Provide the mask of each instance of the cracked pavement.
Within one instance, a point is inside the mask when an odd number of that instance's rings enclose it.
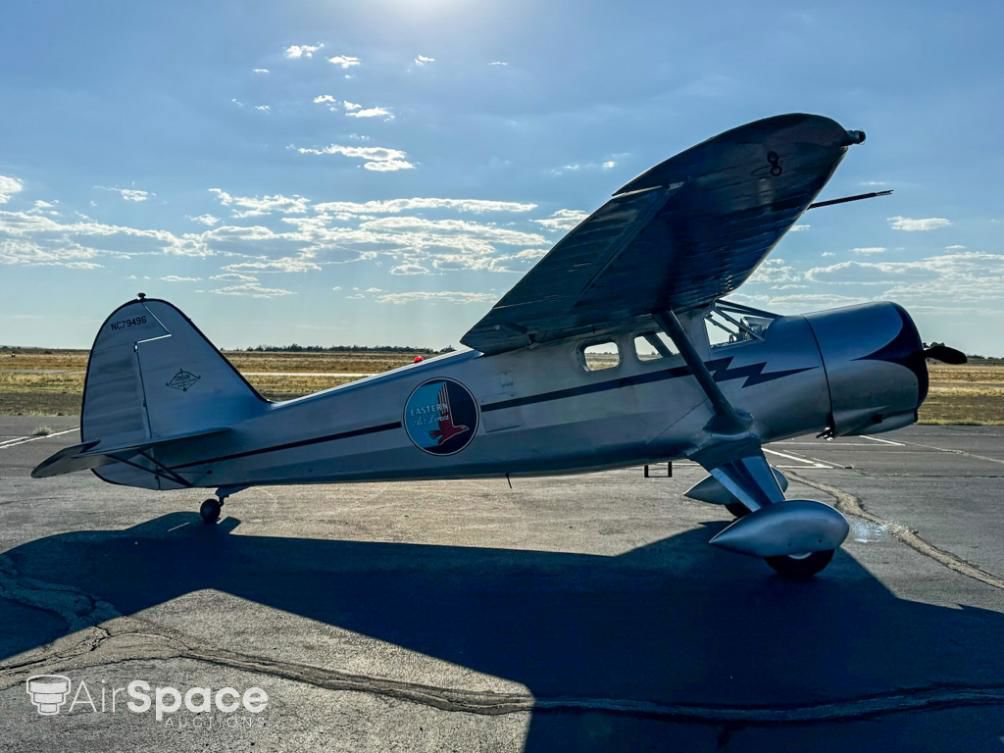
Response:
[[[681,497],[704,474],[692,464],[677,464],[672,478],[643,478],[639,468],[577,476],[485,481],[253,489],[229,499],[219,526],[203,527],[195,511],[206,494],[192,491],[157,493],[106,485],[87,473],[34,482],[27,475],[34,463],[76,439],[74,433],[27,441],[36,419],[0,419],[0,750],[124,750],[636,750],[1004,750],[1004,555],[1000,514],[1004,499],[1004,429],[970,427],[915,427],[876,439],[797,440],[775,444],[769,457],[793,482],[787,496],[823,499],[848,513],[853,530],[843,551],[814,583],[785,583],[760,562],[708,547],[705,542],[728,521],[725,511]],[[261,715],[198,716],[183,710],[158,723],[152,713],[94,712],[82,706],[50,718],[37,715],[24,689],[27,677],[56,673],[101,692],[141,678],[153,685],[264,688],[270,703]],[[59,431],[76,426],[73,418],[46,420]]]

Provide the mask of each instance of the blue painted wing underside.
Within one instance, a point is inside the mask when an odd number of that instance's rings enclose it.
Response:
[[[612,328],[669,308],[678,311],[704,306],[740,287],[823,188],[853,140],[842,126],[825,117],[796,114],[769,118],[728,131],[663,162],[624,186],[612,199],[570,232],[461,339],[464,344],[487,353],[500,352],[579,333]]]

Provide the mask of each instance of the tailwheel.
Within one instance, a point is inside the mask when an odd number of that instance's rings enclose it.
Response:
[[[204,501],[200,507],[200,513],[203,523],[210,525],[214,524],[219,520],[221,512],[222,502],[213,498]]]
[[[795,580],[807,580],[823,570],[833,558],[835,551],[831,549],[801,554],[766,557],[765,560],[767,564],[783,577]]]
[[[726,510],[734,516],[737,519],[741,518],[748,514],[750,511],[745,505],[740,502],[732,502],[725,505]]]

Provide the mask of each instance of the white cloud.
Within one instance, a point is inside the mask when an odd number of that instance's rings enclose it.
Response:
[[[328,62],[332,64],[340,67],[345,70],[355,66],[358,66],[362,63],[358,57],[345,55],[337,55],[328,58]]]
[[[395,275],[407,276],[416,275],[425,275],[430,273],[427,268],[418,264],[406,263],[390,268],[390,274]]]
[[[286,48],[284,52],[285,57],[289,59],[312,58],[313,54],[324,47],[323,42],[316,45],[291,45]]]
[[[359,227],[363,229],[386,230],[406,230],[429,231],[439,233],[457,233],[476,238],[481,238],[505,245],[527,245],[546,244],[546,239],[538,234],[514,230],[493,225],[453,219],[432,220],[417,217],[393,216],[364,221]]]
[[[257,276],[253,275],[231,272],[227,272],[211,276],[209,279],[214,281],[237,282],[257,282],[258,280]]]
[[[2,226],[0,226],[0,265],[39,266],[58,266],[79,269],[94,269],[103,266],[91,260],[98,256],[99,251],[74,243],[43,244],[30,239],[2,237]]]
[[[126,259],[145,253],[160,253],[176,255],[208,256],[214,253],[206,244],[204,238],[197,234],[176,235],[167,230],[138,228],[100,223],[78,213],[81,221],[65,222],[38,212],[0,212],[0,239],[10,238],[21,243],[33,243],[47,253],[59,254],[63,250],[76,253],[86,253],[88,257],[100,254]]]
[[[267,103],[262,105],[257,105],[253,108],[257,111],[264,112],[271,112],[271,107]]]
[[[579,210],[563,209],[559,209],[546,218],[532,221],[552,231],[567,231],[572,229],[588,216],[587,212]]]
[[[269,74],[270,70],[267,68],[253,68],[252,71],[253,73],[261,75]]]
[[[569,172],[574,173],[582,171],[609,170],[616,166],[617,162],[613,159],[608,159],[598,162],[578,162],[570,163],[551,169],[550,172],[552,175],[559,176]]]
[[[363,167],[368,170],[378,172],[392,172],[414,168],[413,164],[405,160],[387,160],[383,161],[375,161],[365,162]]]
[[[441,272],[468,271],[499,273],[507,273],[517,271],[511,268],[508,263],[513,257],[495,255],[493,250],[489,250],[483,253],[472,254],[468,252],[460,253],[437,253],[429,255],[429,261],[434,269]]]
[[[945,246],[945,250],[963,250],[967,248],[965,245],[959,244],[953,244]]]
[[[519,259],[530,260],[541,258],[548,253],[548,249],[526,249],[515,254],[515,257]]]
[[[488,63],[491,66],[502,67],[506,67],[510,65],[507,61],[499,60],[494,60]]]
[[[281,297],[294,294],[294,291],[280,288],[271,288],[263,287],[258,281],[252,282],[245,282],[201,292],[207,292],[218,295],[233,296],[240,296],[267,299]]]
[[[801,293],[778,296],[767,296],[769,305],[778,307],[786,311],[802,311],[808,309],[816,309],[850,305],[866,301],[866,298],[828,293]]]
[[[927,305],[947,305],[966,304],[974,306],[985,306],[990,304],[998,308],[1004,299],[1004,254],[987,252],[956,252],[903,263],[930,273],[926,280],[907,279],[903,280],[896,279],[896,286],[885,291],[882,296]]]
[[[827,266],[815,267],[806,272],[805,277],[808,281],[841,284],[885,284],[907,280],[921,280],[930,279],[937,274],[926,261],[908,262],[872,262],[844,261]]]
[[[463,304],[478,303],[493,303],[499,298],[498,294],[494,293],[464,292],[458,291],[410,291],[412,292],[386,293],[376,296],[376,300],[381,303],[402,304],[417,302],[438,302]]]
[[[789,230],[789,232],[803,232],[809,230],[811,226],[810,224],[794,224]]]
[[[368,118],[381,117],[385,120],[389,121],[394,119],[394,116],[390,109],[385,107],[365,107],[361,104],[346,100],[341,102],[342,110],[346,116],[356,118]],[[311,101],[315,104],[326,105],[331,112],[339,112],[338,101],[333,95],[318,95]]]
[[[394,119],[393,113],[388,109],[384,107],[363,107],[362,105],[348,101],[343,101],[343,106],[346,116],[356,118],[366,118],[381,117],[388,121]]]
[[[201,278],[197,277],[183,276],[171,275],[162,276],[159,280],[172,283],[185,282],[198,282]]]
[[[239,100],[235,98],[231,98],[231,102],[240,108],[244,108],[244,103]]]
[[[780,285],[788,283],[802,282],[803,276],[780,257],[767,258],[756,270],[748,280],[753,283],[767,283],[773,285]]]
[[[203,225],[210,227],[214,226],[220,222],[219,218],[209,213],[205,213],[197,216],[189,216],[188,219]]]
[[[925,232],[949,226],[953,223],[948,219],[939,217],[921,218],[912,218],[900,216],[896,216],[887,218],[891,229],[910,232]]]
[[[347,146],[332,144],[324,147],[291,147],[300,154],[307,155],[339,155],[364,161],[363,167],[368,170],[381,172],[413,169],[414,165],[407,160],[407,154],[402,150],[385,147],[371,147]]]
[[[464,199],[421,197],[385,200],[374,200],[363,202],[324,202],[313,205],[315,212],[338,214],[396,214],[408,211],[433,210],[452,210],[460,212],[479,214],[493,212],[503,212],[522,213],[531,211],[538,206],[532,203],[475,199]]]
[[[422,66],[436,62],[436,58],[419,54],[414,59],[415,64]]]
[[[8,203],[13,194],[23,191],[23,184],[19,179],[9,176],[0,175],[0,204]]]
[[[310,200],[300,195],[287,196],[280,194],[257,197],[235,196],[219,188],[214,187],[208,190],[215,194],[223,206],[234,207],[231,214],[236,218],[244,218],[264,215],[274,212],[297,214],[305,213]]]
[[[294,273],[321,270],[320,265],[313,261],[314,253],[305,251],[293,257],[285,257],[273,259],[263,258],[253,261],[235,263],[226,265],[222,268],[228,272],[243,273],[281,272]]]
[[[856,247],[851,249],[852,253],[860,255],[877,255],[885,253],[888,249],[885,247]]]
[[[118,193],[124,201],[139,203],[147,201],[151,197],[157,194],[143,190],[115,187],[95,186],[98,189]]]

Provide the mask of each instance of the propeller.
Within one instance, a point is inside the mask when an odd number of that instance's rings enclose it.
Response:
[[[937,343],[923,349],[923,353],[925,358],[936,360],[946,364],[957,365],[966,364],[967,358],[963,352],[940,343]]]

